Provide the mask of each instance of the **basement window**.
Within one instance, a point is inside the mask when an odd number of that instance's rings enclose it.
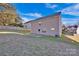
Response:
[[[40,23],[39,25],[41,25]]]
[[[37,30],[40,32],[40,29]]]
[[[44,33],[46,33],[46,30],[41,31]]]

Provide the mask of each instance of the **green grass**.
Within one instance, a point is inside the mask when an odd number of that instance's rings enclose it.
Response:
[[[79,42],[77,42],[68,38],[64,36],[64,33],[61,37],[61,40],[69,44],[75,45],[79,47]]]
[[[37,39],[40,40],[38,39],[42,40],[45,39],[43,40],[48,40],[54,42],[58,42],[56,41],[61,42],[62,42],[74,45],[79,46],[79,42],[76,42],[64,36],[64,33],[61,37],[57,37],[49,36],[45,36],[43,35],[39,37],[33,36],[29,36],[33,38],[33,39]]]
[[[0,30],[0,32],[16,32],[21,33],[27,36],[28,37],[30,37],[37,40],[37,39],[40,40],[44,40],[42,39],[47,40],[54,42],[56,42],[57,41],[66,43],[75,45],[79,46],[79,43],[74,41],[70,39],[65,37],[64,34],[60,37],[47,36],[43,35],[38,35],[36,36],[31,34],[30,30]],[[38,37],[37,38],[37,36],[38,36]]]

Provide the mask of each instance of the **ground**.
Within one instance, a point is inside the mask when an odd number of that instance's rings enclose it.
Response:
[[[47,36],[32,34],[28,33],[24,35],[17,34],[13,34],[9,33],[11,34],[0,34],[0,55],[3,56],[57,56],[61,55],[59,56],[64,55],[68,56],[73,55],[79,55],[79,44],[78,43],[70,42],[72,41],[63,40],[63,36],[62,38],[56,37]]]
[[[69,38],[70,38],[70,39],[75,41],[78,42],[79,42],[79,34],[74,34],[76,35],[64,35]]]

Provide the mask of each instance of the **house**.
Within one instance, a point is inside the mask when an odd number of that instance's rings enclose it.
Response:
[[[79,25],[77,29],[77,34],[79,34]]]
[[[71,25],[67,26],[67,32],[73,35],[77,33],[76,30],[77,32],[77,27],[79,26],[76,25]]]
[[[24,28],[29,29],[31,29],[31,21],[26,22],[24,24]]]
[[[61,36],[62,32],[62,27],[61,18],[60,14],[61,16],[61,12],[57,12],[59,13],[55,13],[55,14],[44,17],[39,18],[35,20],[30,21],[25,23],[25,26],[29,29],[31,29],[32,33],[45,35],[52,36]]]

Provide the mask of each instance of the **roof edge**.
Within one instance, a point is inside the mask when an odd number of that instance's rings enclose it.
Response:
[[[57,12],[57,13],[50,15],[38,18],[34,20],[29,21],[24,23],[25,24],[30,22],[39,20],[45,18],[52,16],[59,15],[61,14],[61,12]]]

